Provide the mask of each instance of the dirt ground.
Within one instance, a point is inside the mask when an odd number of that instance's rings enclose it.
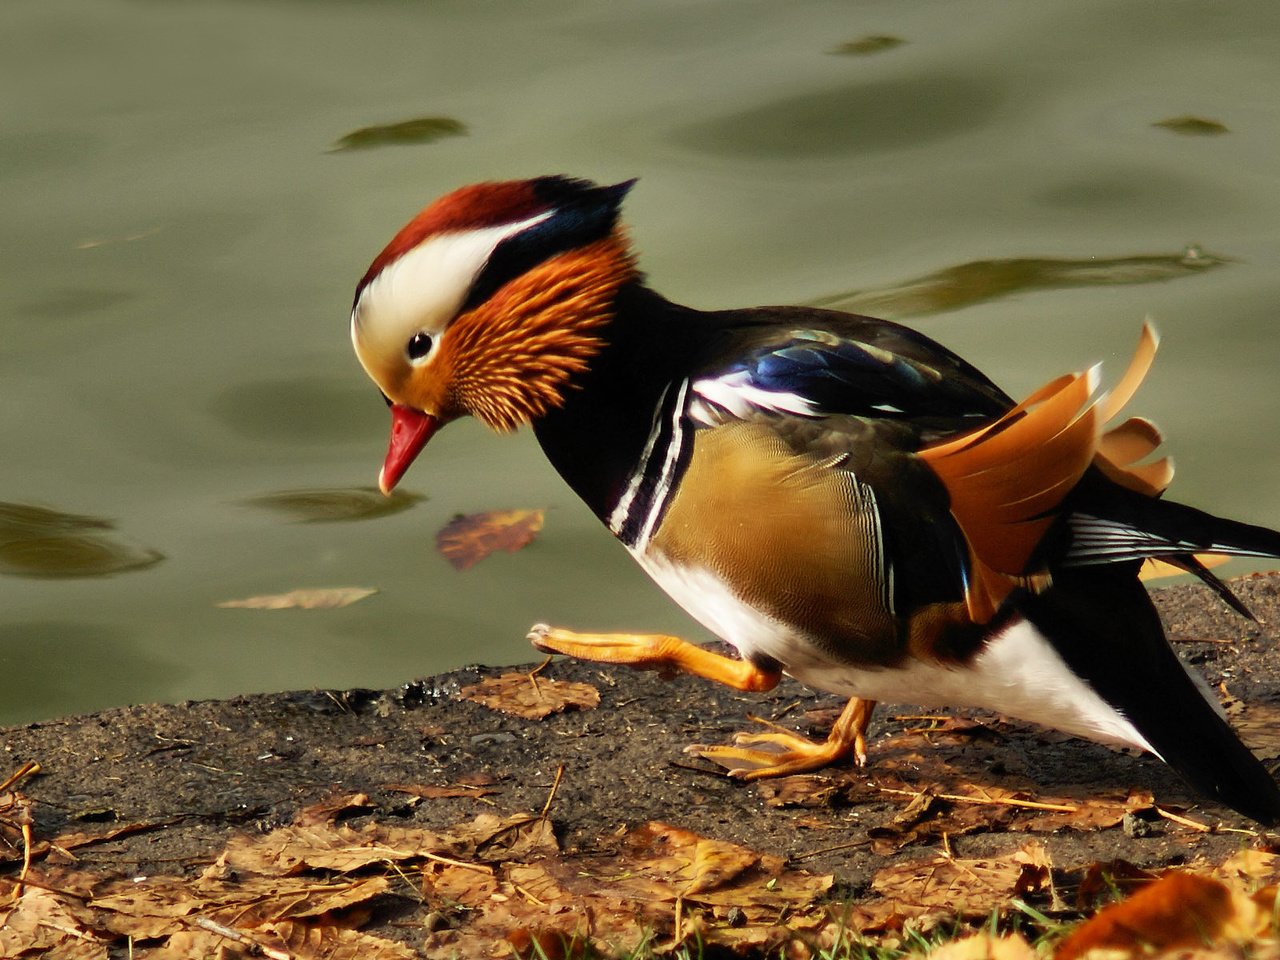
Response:
[[[0,780],[27,760],[39,761],[44,773],[22,787],[35,802],[35,832],[42,837],[140,823],[150,828],[76,850],[77,868],[110,875],[195,874],[211,862],[233,833],[260,833],[289,822],[301,806],[341,793],[366,792],[379,818],[409,825],[443,828],[487,811],[505,815],[544,809],[558,766],[565,768],[550,813],[565,851],[600,849],[623,827],[657,820],[787,859],[809,871],[834,873],[842,896],[865,895],[874,874],[894,859],[947,847],[957,857],[980,857],[1021,842],[1016,823],[905,835],[903,815],[911,796],[882,788],[886,771],[909,788],[939,792],[1017,786],[1025,796],[1076,800],[1148,790],[1158,806],[1215,829],[1199,830],[1165,818],[1148,807],[1140,821],[1098,829],[1060,829],[1036,833],[1063,875],[1117,857],[1148,868],[1228,855],[1249,842],[1249,835],[1220,828],[1256,828],[1232,811],[1201,802],[1161,763],[975,712],[958,713],[974,723],[926,721],[910,705],[881,705],[873,726],[868,769],[834,771],[802,792],[798,806],[777,806],[777,786],[739,783],[680,752],[687,742],[721,743],[756,713],[810,733],[826,733],[815,723],[841,702],[789,682],[770,695],[739,694],[690,677],[667,681],[650,674],[557,660],[539,676],[588,682],[602,694],[599,707],[526,721],[459,698],[463,686],[513,669],[474,666],[388,690],[310,691],[168,705],[141,705],[0,730]],[[1229,697],[1230,717],[1269,757],[1280,755],[1274,723],[1280,712],[1280,575],[1257,575],[1233,582],[1262,624],[1239,619],[1200,586],[1176,586],[1153,591],[1177,651]],[[396,786],[487,782],[488,795],[420,800]],[[936,766],[929,747],[934,740],[945,765]],[[18,866],[0,862],[0,876],[12,876]],[[917,730],[911,750],[902,736]]]

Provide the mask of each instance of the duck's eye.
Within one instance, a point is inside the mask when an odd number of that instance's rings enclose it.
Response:
[[[417,332],[410,339],[405,350],[410,360],[418,360],[423,358],[430,352],[433,342],[431,336],[423,332]]]

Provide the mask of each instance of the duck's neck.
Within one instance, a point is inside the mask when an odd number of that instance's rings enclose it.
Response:
[[[592,360],[590,369],[577,377],[564,394],[564,404],[534,421],[533,430],[543,450],[556,470],[601,520],[608,524],[649,444],[660,405],[668,405],[689,373],[691,360],[700,354],[698,347],[706,332],[698,312],[670,303],[638,281],[623,286],[616,295],[614,316],[607,330],[608,346]]]

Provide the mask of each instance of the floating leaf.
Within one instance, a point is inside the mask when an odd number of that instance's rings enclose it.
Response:
[[[385,497],[376,487],[354,487],[284,491],[264,495],[243,501],[245,505],[271,510],[294,522],[305,523],[340,522],[371,519],[401,512],[424,500],[424,496],[397,489]]]
[[[840,44],[829,52],[836,55],[848,55],[863,56],[877,53],[893,49],[906,43],[906,41],[896,36],[871,34]]]
[[[1229,259],[1209,254],[1194,246],[1176,254],[1105,258],[1070,259],[1026,258],[975,261],[946,268],[930,274],[876,289],[850,291],[813,301],[812,305],[892,317],[920,316],[970,306],[1029,290],[1161,282],[1192,275],[1230,263]]]
[[[1152,126],[1166,129],[1179,134],[1194,136],[1215,136],[1225,134],[1229,132],[1228,128],[1223,124],[1215,120],[1191,115],[1182,115],[1154,122]]]
[[[164,554],[128,542],[113,533],[114,524],[108,520],[23,504],[0,503],[0,573],[36,578],[70,578],[100,576],[148,568],[164,559]]]
[[[588,683],[553,680],[525,673],[508,673],[463,687],[459,692],[460,697],[499,711],[528,719],[541,719],[551,714],[571,709],[586,710],[598,706],[600,699],[599,691]]]
[[[516,552],[529,544],[543,527],[545,513],[540,509],[518,509],[455,516],[436,536],[436,547],[456,569],[466,570],[496,550]]]
[[[345,607],[379,592],[374,588],[347,587],[343,588],[302,588],[281,594],[256,596],[240,599],[221,601],[215,605],[224,608],[267,609],[324,609]]]
[[[400,122],[363,127],[346,134],[335,143],[330,152],[366,149],[392,145],[412,145],[432,142],[447,137],[464,135],[467,131],[465,125],[454,118],[435,116],[418,118]]]

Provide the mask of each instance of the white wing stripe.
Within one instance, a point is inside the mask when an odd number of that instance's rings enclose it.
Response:
[[[702,402],[691,404],[690,415],[705,425],[714,426],[724,421],[715,415],[716,408],[735,418],[744,419],[759,411],[804,416],[817,416],[817,409],[812,401],[795,393],[765,390],[750,383],[749,371],[738,371],[720,377],[699,379],[692,384],[693,393]]]

